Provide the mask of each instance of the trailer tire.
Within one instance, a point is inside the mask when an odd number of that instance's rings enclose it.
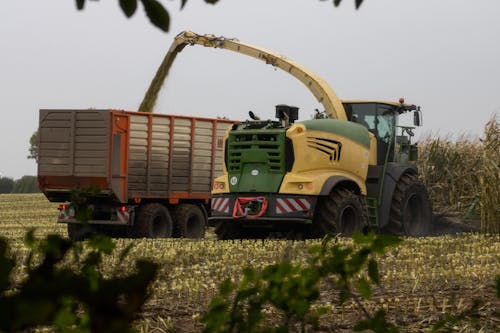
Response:
[[[234,221],[221,221],[216,224],[215,228],[215,232],[217,236],[218,240],[228,240],[241,239],[243,236],[243,234],[240,226],[236,225],[235,225]]]
[[[165,206],[159,203],[149,203],[140,208],[135,222],[133,228],[133,236],[141,238],[143,237],[150,238],[167,238],[172,236],[173,226],[172,219],[168,210]]]
[[[367,210],[366,205],[360,196],[349,190],[344,188],[335,188],[330,194],[319,199],[318,204],[313,222],[312,235],[313,238],[323,237],[327,233],[339,234],[342,236],[352,236],[354,232],[363,230],[367,225]]]
[[[175,227],[176,231],[175,233],[178,237],[187,238],[192,238],[199,239],[205,237],[206,223],[205,215],[198,205],[191,204],[182,204],[177,207],[174,215]]]
[[[432,221],[432,207],[425,185],[418,179],[416,175],[407,173],[401,176],[396,185],[391,204],[390,219],[387,230],[393,233],[405,236],[419,237],[429,235]]]
[[[95,233],[95,232],[91,226],[87,224],[75,223],[68,223],[67,226],[67,231],[69,239],[73,241],[83,241],[88,238],[93,234]]]

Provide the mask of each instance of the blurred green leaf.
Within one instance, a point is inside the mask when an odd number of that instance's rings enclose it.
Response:
[[[496,294],[497,298],[500,298],[500,274],[498,277],[497,275],[496,282]]]
[[[131,242],[120,252],[119,257],[118,263],[121,265],[126,258],[128,256],[134,245],[135,244]]]
[[[33,249],[36,244],[36,239],[34,235],[35,230],[32,228],[25,234],[24,239],[24,243],[29,249]]]
[[[8,249],[7,242],[4,238],[0,238],[0,296],[2,292],[8,288],[10,277],[12,270],[15,266],[15,260],[8,257]]]
[[[402,239],[397,236],[391,235],[381,235],[377,237],[376,237],[373,243],[371,248],[373,252],[378,253],[380,254],[384,252],[387,247],[394,246],[402,242]]]
[[[365,0],[355,0],[355,3],[356,9],[360,9],[359,8],[363,2]]]
[[[135,12],[137,8],[137,0],[119,0],[119,3],[122,10],[127,17],[131,17]]]
[[[166,32],[169,32],[170,16],[166,10],[158,1],[154,0],[141,0],[145,9],[147,15],[153,25],[157,27]]]
[[[76,5],[78,10],[82,10],[83,9],[85,4],[85,0],[76,0]]]
[[[362,232],[356,231],[352,236],[354,243],[359,245],[368,244],[372,243],[376,236],[375,237],[375,233],[371,232],[366,235],[365,236]]]
[[[359,332],[359,331],[370,330],[376,333],[397,333],[398,331],[397,327],[387,321],[384,310],[378,310],[374,316],[366,320],[361,321],[354,325],[353,330]]]
[[[374,259],[370,259],[368,265],[368,274],[370,278],[375,284],[379,285],[380,283],[380,279],[379,275],[378,264]]]
[[[364,299],[370,299],[372,294],[372,291],[370,286],[368,282],[364,278],[360,278],[357,282],[357,287],[358,291]]]
[[[103,235],[97,234],[92,236],[89,240],[88,245],[92,248],[100,252],[102,252],[106,254],[110,254],[114,251],[115,245],[113,241],[110,237]]]
[[[221,284],[219,288],[219,293],[220,291],[221,296],[228,296],[234,289],[234,285],[231,281],[230,279],[225,279]]]

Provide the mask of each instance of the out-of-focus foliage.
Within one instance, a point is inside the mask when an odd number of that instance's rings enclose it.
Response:
[[[14,181],[12,178],[6,177],[0,177],[0,194],[2,194],[11,193],[14,186]]]
[[[158,28],[166,32],[169,32],[170,22],[170,16],[167,9],[163,6],[161,2],[157,0],[119,0],[119,4],[124,14],[128,18],[133,16],[137,9],[139,1],[141,2],[148,17],[151,23]],[[76,5],[79,10],[83,10],[86,2],[86,0],[76,0]],[[353,0],[357,9],[360,7],[364,0]],[[187,4],[188,0],[180,0],[180,6],[181,10]],[[209,4],[216,4],[220,0],[203,0]],[[333,0],[334,6],[338,6],[343,0]],[[91,0],[95,2],[99,0]],[[323,2],[327,0],[319,0]]]
[[[0,194],[17,193],[39,193],[40,191],[37,180],[37,176],[23,176],[22,178],[15,180],[11,178],[7,177],[0,177]]]
[[[86,243],[74,243],[57,235],[49,235],[40,241],[35,238],[32,230],[26,234],[25,243],[30,250],[25,263],[27,277],[20,284],[12,284],[11,274],[17,262],[9,254],[6,239],[0,239],[0,332],[15,332],[40,326],[52,325],[62,332],[78,328],[78,332],[126,332],[130,330],[130,324],[147,299],[147,286],[155,278],[158,267],[156,264],[142,260],[136,261],[136,272],[126,276],[104,277],[100,269],[104,255],[111,255],[115,245],[109,238],[95,236]],[[65,258],[73,254],[73,265],[61,265]]]
[[[14,185],[12,191],[12,193],[39,193],[40,191],[38,184],[37,177],[35,176],[23,176],[22,178],[15,180]]]
[[[38,163],[39,143],[39,133],[37,129],[32,135],[30,138],[29,142],[30,144],[29,151],[29,155],[26,157],[29,159],[33,159]]]
[[[373,315],[363,306],[361,299],[369,299],[373,293],[370,283],[380,284],[378,264],[374,257],[375,254],[383,254],[387,247],[398,244],[401,240],[396,237],[354,234],[354,246],[342,246],[333,242],[333,237],[326,237],[320,245],[311,247],[311,258],[305,263],[292,263],[289,259],[267,266],[259,271],[250,266],[243,269],[243,277],[237,285],[227,278],[220,286],[218,295],[213,298],[208,311],[202,320],[206,325],[204,332],[210,333],[235,332],[285,332],[294,331],[305,332],[309,328],[318,329],[320,316],[326,313],[327,309],[313,309],[313,304],[320,298],[320,282],[326,282],[338,293],[333,302],[343,304],[349,299],[354,298],[359,306],[359,312],[366,318],[355,327],[360,330],[371,329],[377,332],[396,332],[395,327],[386,321],[384,312],[380,311]],[[270,305],[273,320],[265,315],[264,309],[269,310]],[[277,322],[275,310],[281,321]],[[272,321],[273,325],[263,323]]]

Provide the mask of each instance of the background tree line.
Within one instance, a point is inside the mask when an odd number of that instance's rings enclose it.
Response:
[[[13,193],[36,193],[40,192],[36,176],[30,176],[26,175],[19,179],[15,180],[9,177],[0,177],[0,194]]]

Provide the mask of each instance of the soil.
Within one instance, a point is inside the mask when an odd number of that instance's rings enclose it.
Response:
[[[480,232],[480,219],[470,219],[466,220],[454,214],[449,214],[443,213],[441,214],[434,214],[433,216],[432,229],[429,236],[439,236],[473,232]]]
[[[445,313],[452,313],[457,316],[464,315],[465,320],[454,323],[451,327],[447,327],[448,331],[459,332],[500,332],[500,300],[495,297],[493,284],[488,283],[475,286],[435,286],[437,290],[430,295],[429,290],[413,290],[410,296],[407,290],[403,290],[395,286],[382,286],[376,289],[368,306],[369,312],[373,314],[376,309],[380,309],[382,303],[387,304],[383,307],[387,314],[386,317],[388,321],[397,325],[401,332],[421,332],[430,331],[433,325],[445,317]],[[199,319],[208,307],[209,299],[198,302],[187,302],[183,304],[164,303],[152,305],[146,305],[140,319],[148,321],[150,330],[161,332],[201,332],[204,328]],[[363,318],[362,311],[355,303],[347,303],[341,306],[335,306],[321,319],[319,329],[315,332],[352,332],[352,326]],[[480,219],[465,220],[455,214],[443,213],[433,215],[433,226],[430,236],[454,235],[480,231]],[[335,304],[339,294],[327,286],[323,286],[320,304]],[[455,303],[443,309],[443,304],[456,298],[461,298],[459,309]],[[271,326],[279,320],[280,316],[276,314],[271,314],[272,322],[268,322]],[[399,304],[387,303],[387,299],[399,299],[403,301]],[[479,300],[477,307],[473,308],[475,300]],[[166,326],[163,321],[168,318]]]

